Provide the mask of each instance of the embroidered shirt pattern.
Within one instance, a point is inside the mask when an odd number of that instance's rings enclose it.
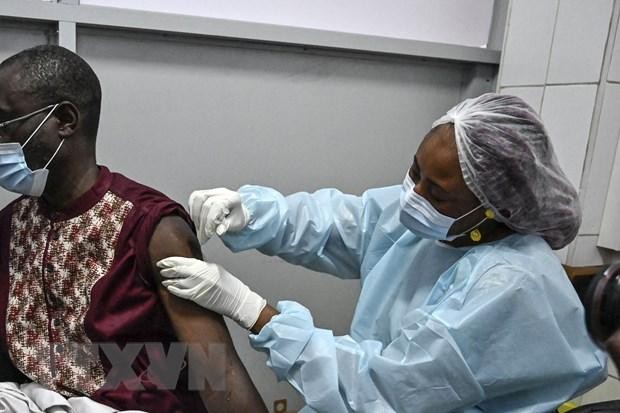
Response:
[[[14,206],[11,222],[11,239],[9,249],[10,288],[6,323],[8,350],[13,363],[31,379],[67,396],[78,394],[91,395],[105,383],[105,373],[96,349],[87,336],[84,327],[84,319],[90,304],[91,290],[97,281],[108,272],[113,262],[116,245],[124,222],[132,208],[133,204],[108,191],[97,204],[81,215],[67,220],[52,221],[40,212],[38,200],[31,198],[25,198]]]

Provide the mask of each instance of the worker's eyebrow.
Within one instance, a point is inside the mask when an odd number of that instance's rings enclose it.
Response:
[[[451,193],[444,188],[439,184],[437,182],[430,178],[425,174],[426,179],[437,192],[438,190],[438,194],[442,196],[449,196]],[[417,156],[414,155],[413,165],[414,167],[415,172],[419,175],[421,175],[421,171],[422,172],[420,168],[417,160]]]

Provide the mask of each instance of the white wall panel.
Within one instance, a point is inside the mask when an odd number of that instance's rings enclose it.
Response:
[[[572,0],[560,0],[555,33],[552,48],[547,83],[576,83],[595,82],[599,80],[605,47],[611,20],[613,0],[598,0],[594,1]]]
[[[550,135],[561,166],[568,177],[575,187],[579,189],[585,157],[597,88],[595,85],[573,85],[569,86],[554,86],[546,87],[541,115]]]
[[[620,134],[620,84],[606,84],[605,92],[601,110],[598,128],[596,132],[596,139],[592,148],[592,159],[589,170],[584,177],[581,190],[581,197],[583,213],[583,221],[580,230],[580,234],[598,234],[600,229],[606,197],[609,189],[610,176],[614,163],[615,153]]]
[[[597,245],[598,241],[598,235],[579,235],[574,242],[575,244],[574,251],[567,264],[573,266],[595,266],[620,261],[620,252],[616,252],[605,248],[601,248]]]
[[[620,251],[620,145],[616,149],[616,154],[608,189],[598,242],[599,246],[617,251]]]
[[[558,0],[512,0],[511,4],[506,39],[503,52],[500,80],[500,86],[541,85],[545,83],[551,46]]]
[[[620,82],[620,37],[618,34],[620,31],[620,24],[616,28],[616,32],[614,36],[610,37],[614,40],[614,45],[609,73],[608,74],[608,81]]]

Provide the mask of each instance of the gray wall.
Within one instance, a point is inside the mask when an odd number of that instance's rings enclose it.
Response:
[[[2,61],[20,50],[40,44],[56,43],[57,38],[56,33],[56,29],[53,24],[47,23],[36,23],[19,21],[11,19],[4,19],[0,18],[0,61]],[[0,188],[0,206],[3,206],[16,197],[15,195]]]
[[[98,151],[99,162],[134,179],[157,188],[185,205],[191,190],[221,186],[235,188],[247,182],[276,187],[284,193],[330,187],[357,194],[370,187],[401,183],[418,144],[434,120],[464,96],[491,90],[494,69],[467,64],[346,53],[307,51],[299,47],[253,45],[197,38],[78,27],[77,51],[91,64],[101,79],[104,95]],[[318,326],[333,329],[336,334],[346,334],[359,291],[357,281],[343,281],[287,265],[279,260],[250,252],[233,255],[212,239],[203,251],[209,259],[221,263],[273,303],[281,299],[297,300],[310,308]],[[301,408],[301,400],[286,383],[277,384],[273,374],[264,364],[264,356],[249,349],[246,332],[229,323],[237,348],[268,405],[275,399],[288,398],[290,408]],[[0,59],[30,45],[48,41],[47,26],[10,28],[0,19]],[[4,205],[13,196],[1,191],[0,204]]]

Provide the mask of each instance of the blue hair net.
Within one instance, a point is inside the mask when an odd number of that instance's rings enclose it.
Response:
[[[534,110],[521,99],[515,96],[488,93],[472,99],[468,99],[455,106],[433,124],[433,128],[441,124],[452,123],[454,127],[459,160],[465,183],[484,205],[491,208],[496,213],[496,219],[517,232],[542,236],[553,249],[560,249],[572,241],[577,234],[581,221],[581,215],[577,192],[560,167],[554,152],[550,139],[540,118]]]

